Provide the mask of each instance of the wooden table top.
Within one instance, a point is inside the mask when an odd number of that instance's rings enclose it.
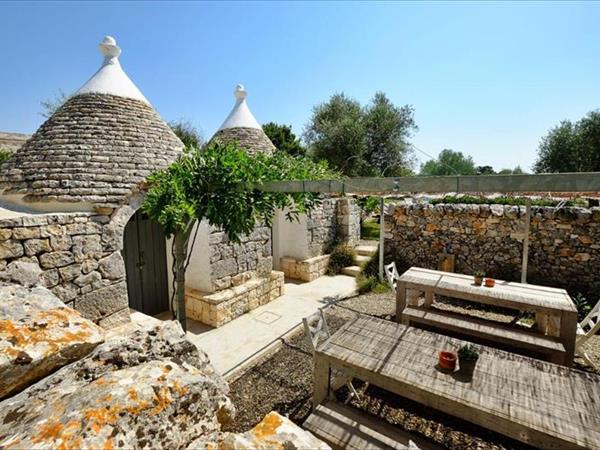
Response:
[[[556,288],[498,280],[493,288],[482,286],[476,286],[473,281],[473,276],[427,269],[416,267],[412,267],[400,276],[399,281],[405,283],[408,288],[419,288],[430,289],[439,294],[444,295],[526,311],[553,312],[577,312],[577,309],[566,290]]]
[[[318,355],[327,358],[333,366],[361,368],[380,377],[384,388],[397,384],[405,396],[438,409],[445,410],[450,414],[469,420],[501,433],[511,435],[515,430],[498,429],[509,425],[520,426],[586,448],[600,449],[600,376],[479,345],[480,355],[472,380],[466,380],[457,374],[441,372],[436,367],[439,350],[457,350],[465,343],[460,340],[392,322],[365,316],[361,316],[348,322],[315,350]],[[496,417],[504,419],[504,426],[490,419]],[[566,448],[560,445],[551,448]]]

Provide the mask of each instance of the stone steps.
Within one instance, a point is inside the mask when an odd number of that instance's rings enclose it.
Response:
[[[357,277],[360,272],[360,267],[358,266],[349,266],[344,268],[343,267],[342,272],[343,274],[348,276]]]
[[[377,251],[377,246],[371,245],[360,245],[355,248],[356,253],[359,255],[366,256],[370,256],[374,255]]]
[[[371,256],[361,255],[357,255],[355,259],[356,264],[360,266],[365,263],[369,261],[371,258]]]

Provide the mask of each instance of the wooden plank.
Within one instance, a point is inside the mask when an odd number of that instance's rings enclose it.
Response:
[[[332,401],[328,401],[318,406],[303,424],[303,428],[311,432],[334,448],[353,450],[376,449],[408,449],[435,450],[440,448],[420,437],[415,436],[381,420],[373,417],[353,408]],[[409,447],[412,440],[413,446]]]
[[[493,340],[505,344],[543,353],[550,356],[558,352],[561,362],[566,353],[565,345],[554,338],[545,336],[535,333],[504,326],[498,323],[492,324],[484,320],[439,310],[424,309],[416,307],[408,307],[403,310],[403,324],[405,315],[407,322],[414,322],[436,327],[442,329],[489,340]]]
[[[297,181],[285,181],[269,182],[252,186],[267,192],[311,192],[334,193],[391,193],[424,192],[436,193],[475,192],[479,193],[492,192],[512,193],[527,192],[600,192],[600,172],[595,172],[581,173],[526,174],[516,175],[489,175],[467,176],[376,178],[353,178],[342,180]]]
[[[320,353],[315,352],[314,357],[314,369],[313,373],[314,383],[313,408],[315,408],[326,399],[329,391],[330,373],[330,368],[327,357]]]
[[[437,351],[443,348],[458,348],[463,341],[377,319],[360,317],[346,324],[316,351],[326,357],[331,365],[342,368],[347,373],[396,393],[528,443],[544,448],[600,448],[600,377],[560,366],[481,346],[480,357],[473,379],[467,382],[456,376],[435,370]]]

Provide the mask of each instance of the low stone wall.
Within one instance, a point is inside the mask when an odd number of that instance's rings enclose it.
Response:
[[[326,274],[330,257],[329,255],[321,255],[301,261],[288,257],[280,258],[280,267],[287,278],[309,282],[314,280]]]
[[[360,212],[355,199],[346,197],[340,198],[328,198],[324,200],[320,206],[311,211],[307,215],[307,230],[308,252],[311,258],[316,256],[320,256],[331,252],[332,248],[336,242],[342,242],[352,246],[357,245],[360,239]]]
[[[212,228],[209,235],[210,267],[210,272],[212,284],[212,292],[230,288],[239,284],[240,280],[244,278],[246,271],[254,274],[271,272],[272,266],[271,228],[263,226],[257,226],[251,234],[242,236],[240,243],[231,243],[226,233],[216,228]]]
[[[215,293],[205,293],[186,287],[186,317],[193,319],[214,327],[218,327],[250,311],[275,299],[283,294],[284,286],[284,272],[273,271],[265,276],[254,276],[252,272],[242,273],[241,283],[233,287],[221,290]]]
[[[497,278],[511,280],[520,280],[526,207],[491,205],[415,204],[411,205],[391,205],[386,211],[386,252],[390,252],[395,258],[400,270],[408,266],[437,268],[440,253],[455,255],[455,272],[470,273],[480,269]],[[596,298],[600,287],[600,208],[572,208],[532,207],[528,268],[528,282],[564,288]]]
[[[68,306],[78,311],[85,317],[104,327],[109,328],[129,320],[128,301],[125,268],[121,254],[123,225],[119,214],[116,218],[88,213],[27,215],[15,218],[0,220],[0,279],[19,282],[19,268],[22,263],[32,263],[39,268],[41,284],[49,289]]]

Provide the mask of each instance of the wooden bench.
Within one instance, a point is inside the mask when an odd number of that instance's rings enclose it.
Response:
[[[570,366],[573,362],[577,321],[577,309],[566,291],[562,289],[497,280],[495,287],[491,288],[475,285],[472,276],[438,271],[416,267],[412,267],[400,276],[397,285],[397,301],[396,316],[398,322],[402,321],[406,308],[422,307],[431,308],[436,294],[471,302],[502,307],[535,314],[537,326],[536,331],[542,339],[533,339],[533,332],[505,332],[497,323],[489,321],[487,328],[482,322],[477,324],[481,334],[491,340],[496,337],[502,342],[525,349],[533,350],[539,354],[546,355],[550,352],[549,357],[550,361]],[[465,326],[460,331],[467,335],[475,333],[471,329],[474,323],[469,319],[451,321],[450,316],[446,318],[431,315],[431,319],[436,323],[438,330],[449,329],[448,322],[452,322],[455,329],[460,326]],[[413,295],[424,292],[425,301],[421,306]],[[553,342],[561,343],[562,347],[557,346],[555,351],[550,348]],[[415,311],[411,309],[408,314],[416,315]],[[498,331],[491,330],[498,326]],[[435,314],[446,314],[442,312]]]
[[[304,421],[303,427],[328,444],[334,449],[362,450],[367,449],[371,450],[378,449],[409,450],[436,450],[440,448],[425,440],[402,430],[382,420],[366,414],[357,409],[331,401],[327,401],[317,406],[311,415]]]
[[[461,335],[470,336],[487,341],[496,342],[510,346],[532,351],[543,355],[548,361],[561,364],[566,356],[566,350],[563,344],[556,338],[525,330],[521,330],[502,324],[450,312],[414,306],[407,306],[402,312],[402,323],[406,325],[413,324],[421,324],[441,330],[447,330]]]

